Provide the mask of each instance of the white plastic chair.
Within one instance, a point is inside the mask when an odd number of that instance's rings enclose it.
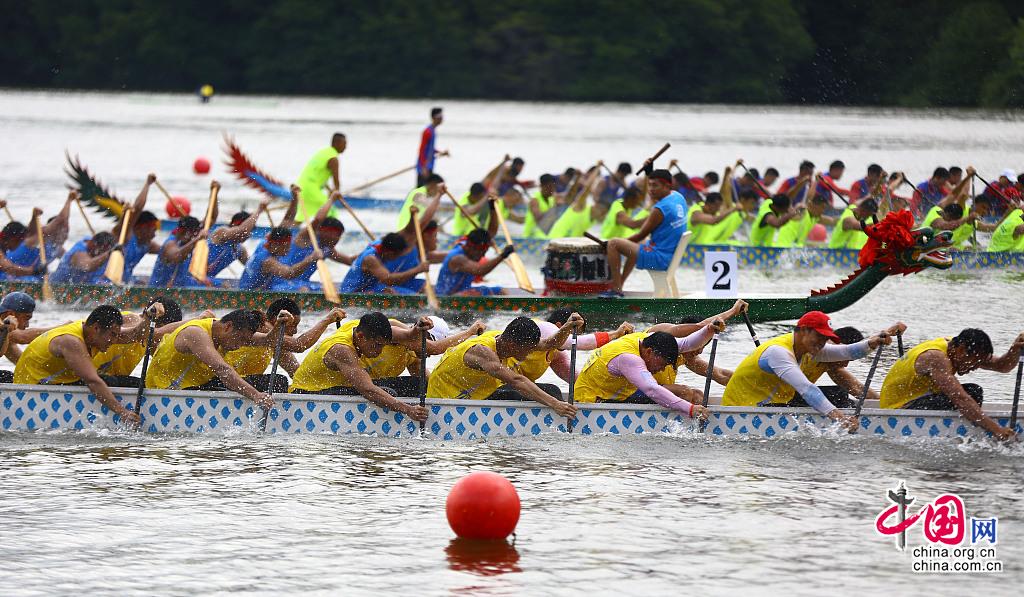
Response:
[[[653,298],[679,298],[679,292],[676,280],[676,272],[692,236],[692,231],[686,231],[681,237],[666,271],[646,270],[650,276],[654,285]]]

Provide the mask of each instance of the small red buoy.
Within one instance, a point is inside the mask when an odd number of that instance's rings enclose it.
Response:
[[[169,217],[173,219],[176,219],[190,214],[191,208],[190,202],[184,197],[178,196],[173,197],[173,202],[169,200],[165,205],[165,210]],[[177,209],[175,204],[181,207],[185,213],[181,214]]]
[[[484,539],[491,540],[504,539],[514,531],[520,516],[520,501],[514,486],[503,476],[490,472],[474,472],[457,481],[450,491],[446,503],[446,515],[450,526],[458,537],[469,539]]]
[[[209,160],[203,157],[199,157],[194,161],[193,168],[195,174],[200,175],[209,173],[211,166]]]
[[[814,225],[808,235],[808,242],[824,243],[827,239],[827,232],[826,227],[822,224],[819,223]]]

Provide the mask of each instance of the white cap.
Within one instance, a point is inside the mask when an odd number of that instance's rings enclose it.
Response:
[[[1017,175],[1013,169],[1007,168],[1002,171],[1000,175],[1001,177],[1005,177],[1012,181],[1016,181]]]
[[[428,332],[428,333],[434,342],[443,340],[451,335],[451,331],[449,326],[443,318],[436,316],[427,316],[433,323],[433,327]]]

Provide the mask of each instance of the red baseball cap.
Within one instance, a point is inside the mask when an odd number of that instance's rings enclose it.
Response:
[[[835,342],[841,342],[840,338],[834,333],[829,316],[823,312],[819,311],[811,311],[802,316],[797,323],[797,328],[806,328],[811,329],[825,336],[829,339]]]

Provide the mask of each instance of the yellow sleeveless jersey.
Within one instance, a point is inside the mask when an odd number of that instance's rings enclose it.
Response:
[[[213,370],[194,355],[179,352],[174,346],[177,336],[184,330],[190,327],[199,327],[212,338],[212,326],[216,319],[208,319],[194,320],[184,323],[162,339],[153,356],[145,381],[147,388],[168,389],[180,389],[198,386],[210,381],[214,378]],[[217,348],[222,357],[226,354],[222,349]]]
[[[79,376],[71,370],[65,360],[52,354],[49,348],[50,342],[55,338],[65,335],[70,335],[80,339],[84,344],[83,326],[85,321],[76,321],[53,329],[35,338],[26,348],[18,360],[14,372],[14,384],[63,384],[72,383],[80,380]]]
[[[793,344],[794,340],[793,332],[772,339],[765,342],[743,360],[734,372],[724,391],[722,402],[722,406],[755,406],[766,401],[778,404],[788,403],[795,396],[795,390],[773,373],[763,371],[758,363],[761,356],[770,346],[781,346],[790,352],[794,352]],[[827,370],[825,365],[814,360],[811,355],[803,355],[798,367],[811,382],[817,381]]]
[[[273,356],[273,348],[268,346],[245,346],[227,353],[224,358],[227,363],[241,376],[258,375],[266,373],[272,362]]]
[[[492,330],[465,341],[447,350],[436,367],[432,372],[428,381],[427,397],[438,398],[484,400],[503,383],[486,373],[469,367],[464,363],[464,357],[467,351],[476,346],[484,346],[496,354],[496,339],[501,332]],[[510,357],[502,360],[502,364],[514,370],[521,364]]]
[[[124,344],[115,344],[106,350],[92,356],[92,361],[98,372],[104,375],[117,376],[127,376],[132,374],[145,355],[145,346],[142,341]]]
[[[880,408],[902,409],[909,402],[924,395],[941,392],[929,376],[919,374],[915,369],[917,358],[926,351],[937,350],[946,353],[948,346],[949,338],[937,338],[919,344],[899,358],[889,371],[884,380],[880,393]]]
[[[575,385],[575,401],[593,403],[600,399],[607,401],[624,401],[638,390],[624,377],[612,374],[608,369],[609,363],[617,356],[624,354],[633,354],[639,356],[640,344],[649,334],[644,331],[626,335],[599,348],[591,353],[589,358],[582,368]],[[670,366],[654,374],[656,380],[663,384],[671,376],[669,383],[674,383],[675,368]],[[668,369],[672,373],[665,373]]]
[[[330,349],[339,344],[349,347],[356,355],[362,367],[372,379],[398,376],[410,365],[418,360],[415,353],[403,346],[390,344],[386,345],[379,356],[374,358],[358,355],[353,340],[354,329],[359,325],[358,319],[345,322],[330,336],[320,342],[304,359],[297,370],[290,387],[290,391],[299,390],[313,392],[340,386],[351,386],[352,382],[346,378],[338,371],[329,369],[324,362],[324,357]]]

